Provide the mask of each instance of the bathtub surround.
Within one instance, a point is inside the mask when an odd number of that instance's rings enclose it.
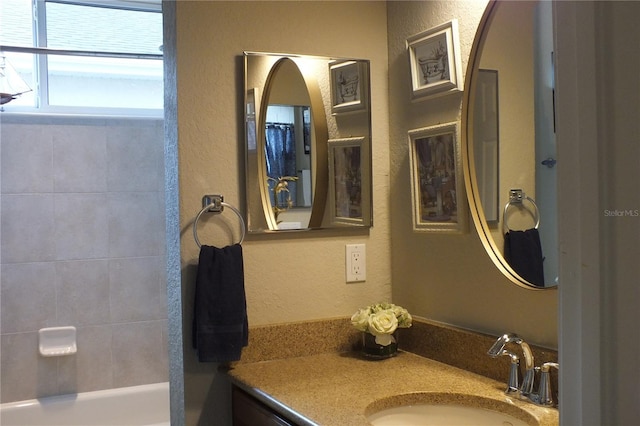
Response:
[[[0,115],[1,193],[1,289],[1,360],[0,385],[2,403],[56,395],[168,381],[167,343],[167,307],[165,282],[163,121],[155,119],[119,119],[17,115]],[[38,354],[38,329],[58,326],[75,326],[77,330],[77,355],[46,358]]]
[[[55,396],[32,400],[0,404],[0,423],[4,426],[47,426],[54,425],[77,426],[121,425],[132,426],[170,426],[169,415],[169,382],[152,384],[81,393],[79,394]]]

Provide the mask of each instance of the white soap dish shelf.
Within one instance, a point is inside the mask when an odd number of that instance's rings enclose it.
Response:
[[[72,326],[66,326],[64,327],[58,327],[44,328],[39,330],[39,351],[42,356],[47,357],[63,356],[75,354],[77,352],[76,333],[76,328]]]

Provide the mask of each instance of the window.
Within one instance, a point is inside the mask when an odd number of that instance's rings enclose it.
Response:
[[[36,111],[49,112],[159,115],[163,107],[162,22],[160,0],[1,0],[0,5],[0,53],[32,90],[3,105],[6,111]]]

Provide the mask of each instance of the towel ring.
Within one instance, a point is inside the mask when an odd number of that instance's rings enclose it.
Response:
[[[241,226],[241,237],[238,244],[241,244],[244,240],[246,233],[246,228],[244,220],[241,213],[238,209],[222,200],[222,196],[216,195],[205,195],[202,200],[204,206],[200,212],[197,215],[194,221],[193,228],[193,233],[194,239],[199,248],[202,247],[197,234],[197,226],[201,216],[206,212],[219,213],[223,212],[223,207],[226,207],[232,210],[239,218]]]
[[[529,201],[532,205],[534,209],[534,216],[535,224],[534,229],[538,229],[540,222],[540,215],[538,207],[534,200],[530,197],[524,194],[524,192],[520,189],[512,189],[510,191],[509,200],[506,204],[504,208],[503,215],[503,233],[506,233],[508,231],[514,231],[507,225],[507,212],[510,206],[515,205],[523,205],[524,200]]]

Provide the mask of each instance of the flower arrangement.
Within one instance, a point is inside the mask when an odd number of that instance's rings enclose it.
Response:
[[[360,309],[352,315],[351,320],[354,327],[359,330],[374,335],[376,343],[382,346],[388,346],[395,341],[392,335],[398,328],[409,328],[412,324],[412,318],[408,311],[400,306],[389,303],[377,303]]]

